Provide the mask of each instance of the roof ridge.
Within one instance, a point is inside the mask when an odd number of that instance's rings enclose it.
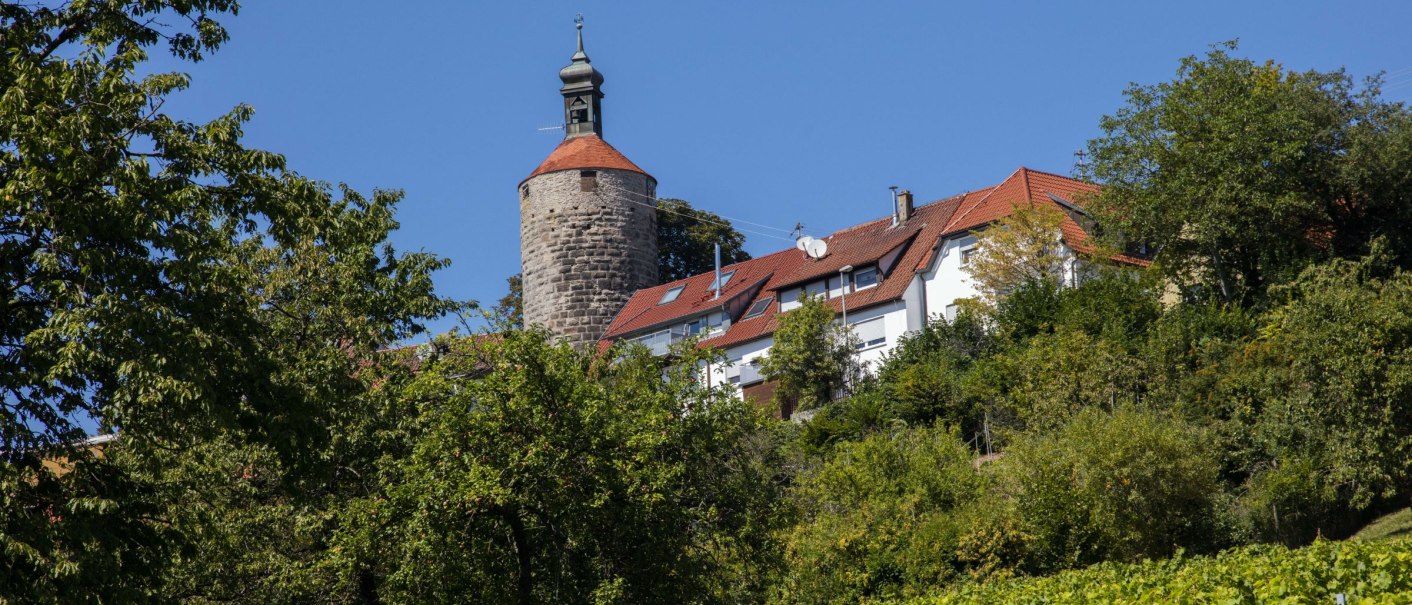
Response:
[[[994,186],[979,200],[964,212],[957,216],[953,215],[952,219],[948,223],[943,229],[944,232],[949,232],[955,224],[966,217],[976,208],[984,204],[994,192],[1012,179],[1018,173],[1025,168],[1022,166],[1014,171],[998,184]]]
[[[1095,184],[1087,181],[1070,176],[1063,175],[1058,173],[1047,171],[1034,169],[1022,166],[1021,168],[1030,172],[1067,180],[1083,184],[1096,186]]]
[[[827,237],[831,237],[835,235],[861,229],[880,222],[890,220],[892,216],[883,216],[858,224],[840,229],[831,233]],[[923,208],[962,198],[970,194],[981,190],[974,191],[966,191],[946,197],[923,203],[915,207],[913,211]]]

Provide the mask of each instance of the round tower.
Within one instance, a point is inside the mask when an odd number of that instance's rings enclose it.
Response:
[[[602,74],[593,67],[583,48],[581,20],[577,21],[578,47],[569,65],[561,70],[565,139],[519,186],[520,201],[523,308],[525,325],[541,325],[576,345],[596,343],[621,308],[637,289],[657,285],[658,255],[656,235],[655,180],[602,139]]]

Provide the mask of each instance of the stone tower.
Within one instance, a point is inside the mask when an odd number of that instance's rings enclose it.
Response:
[[[656,235],[655,180],[602,139],[602,74],[593,67],[583,48],[582,21],[578,20],[578,47],[570,65],[561,70],[565,140],[519,185],[524,318],[526,325],[541,325],[576,345],[590,345],[598,340],[635,290],[657,284],[658,253]]]

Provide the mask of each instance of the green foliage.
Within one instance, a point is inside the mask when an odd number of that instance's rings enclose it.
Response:
[[[973,314],[963,312],[954,323],[935,317],[920,330],[903,336],[897,347],[887,355],[878,371],[877,380],[868,382],[852,396],[824,407],[802,427],[801,440],[811,451],[821,451],[834,442],[845,439],[858,439],[873,431],[903,426],[927,426],[939,420],[959,428],[964,436],[981,429],[982,412],[963,384],[973,361],[992,353],[993,339]]]
[[[1176,558],[1132,564],[1107,563],[1045,578],[959,585],[939,595],[905,601],[915,605],[1014,604],[1056,604],[1105,603],[1119,604],[1274,603],[1333,603],[1335,594],[1345,594],[1349,604],[1412,603],[1412,543],[1404,539],[1379,542],[1338,542],[1320,541],[1295,551],[1275,546],[1252,546],[1233,549],[1214,556]]]
[[[1046,572],[1111,560],[1129,561],[1169,556],[1179,548],[1205,549],[1219,542],[1215,515],[1221,491],[1216,455],[1205,446],[1202,432],[1168,415],[1123,407],[1110,414],[1093,409],[1082,411],[1051,433],[1028,435],[1012,445],[995,467],[999,488],[1014,508],[1024,532],[1032,537],[1032,550],[1023,564],[1029,572]]]
[[[678,199],[660,199],[656,212],[659,255],[659,282],[665,283],[712,271],[715,267],[715,245],[720,244],[722,266],[751,259],[743,249],[745,237],[731,226],[730,222],[711,212],[694,208],[687,201]]]
[[[978,252],[964,268],[980,295],[978,303],[986,308],[992,308],[1016,287],[1026,282],[1044,282],[1057,283],[1062,279],[1066,261],[1061,242],[1061,227],[1065,218],[1064,212],[1050,204],[1015,204],[1009,213],[976,234]]]
[[[986,361],[978,378],[977,392],[990,395],[986,398],[1004,410],[1010,429],[1045,430],[1063,424],[1073,415],[1084,409],[1097,408],[1111,411],[1119,407],[1138,402],[1143,371],[1136,357],[1127,353],[1121,345],[1068,327],[1064,327],[1052,333],[1035,336],[1022,346],[1014,347]]]
[[[1231,56],[1234,42],[1216,47],[1203,57],[1184,57],[1173,81],[1147,86],[1135,85],[1126,90],[1127,105],[1099,122],[1105,135],[1088,143],[1092,159],[1085,176],[1105,186],[1092,208],[1110,236],[1156,245],[1159,270],[1182,286],[1195,285],[1223,302],[1256,303],[1271,284],[1290,279],[1311,262],[1332,257],[1353,257],[1367,253],[1371,240],[1380,233],[1395,233],[1394,254],[1404,261],[1411,258],[1405,229],[1412,212],[1407,191],[1412,155],[1412,113],[1403,105],[1380,100],[1376,80],[1359,92],[1345,72],[1292,72],[1271,61],[1261,63]]]
[[[130,1],[0,4],[5,53],[0,73],[0,335],[0,497],[1,600],[29,603],[144,602],[201,597],[177,590],[191,561],[207,579],[232,562],[233,578],[258,577],[211,548],[230,508],[223,505],[241,459],[259,462],[278,486],[295,486],[320,474],[343,405],[366,389],[355,374],[374,349],[418,332],[421,320],[455,308],[432,293],[430,273],[445,263],[425,254],[399,254],[385,244],[399,193],[376,191],[370,198],[303,178],[287,170],[282,156],[242,146],[242,129],[253,110],[243,105],[207,124],[188,123],[163,113],[162,106],[189,81],[179,73],[140,76],[149,46],[165,39],[176,56],[196,60],[225,41],[226,32],[211,18],[236,9],[234,1]],[[101,456],[78,444],[84,423],[122,434]],[[217,504],[183,517],[184,497],[215,498]],[[233,449],[231,460],[201,454],[215,443]],[[233,534],[232,542],[260,544],[258,534]],[[41,458],[69,460],[59,467],[39,464]]]
[[[1252,495],[1269,514],[1262,524],[1273,537],[1295,541],[1311,539],[1316,532],[1342,536],[1356,528],[1357,515],[1348,515],[1405,492],[1408,484],[1407,455],[1412,443],[1412,411],[1406,404],[1412,400],[1412,274],[1387,267],[1386,258],[1375,255],[1358,262],[1337,260],[1306,270],[1298,280],[1275,291],[1282,301],[1266,318],[1260,337],[1249,344],[1218,392],[1229,399],[1232,419],[1246,427],[1251,439],[1253,472]],[[1293,489],[1288,484],[1301,466],[1310,471],[1305,489]],[[1292,490],[1299,498],[1292,502],[1284,494]]]
[[[769,379],[777,382],[773,403],[780,409],[814,409],[832,400],[836,392],[848,390],[859,383],[861,371],[856,355],[856,338],[848,327],[836,323],[834,310],[819,298],[804,296],[801,306],[780,316],[769,353],[761,365],[762,372]]]
[[[840,444],[817,468],[801,477],[794,496],[804,511],[803,519],[788,536],[788,571],[775,598],[788,603],[852,603],[867,598],[902,596],[956,579],[966,565],[957,552],[967,525],[954,513],[980,501],[984,482],[972,465],[973,452],[960,441],[955,430],[941,426],[871,434],[860,441]]]
[[[368,500],[369,516],[386,525],[361,547],[399,562],[381,596],[391,602],[737,602],[758,597],[771,566],[773,529],[781,515],[765,418],[747,404],[695,380],[696,358],[664,369],[661,361],[635,348],[605,357],[590,357],[563,344],[553,345],[545,332],[508,332],[500,338],[447,342],[447,352],[428,362],[402,392],[405,399],[417,403],[424,423],[408,458],[396,463],[398,481],[387,486],[388,498]]]
[[[491,314],[492,321],[499,324],[504,329],[524,329],[523,306],[523,283],[522,274],[517,274],[507,278],[507,293],[499,299]]]

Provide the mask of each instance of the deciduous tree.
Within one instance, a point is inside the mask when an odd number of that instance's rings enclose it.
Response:
[[[711,271],[715,268],[715,245],[721,246],[721,261],[723,265],[749,260],[751,256],[743,250],[745,236],[733,228],[729,221],[711,212],[695,208],[688,201],[668,198],[658,201],[657,218],[659,257],[659,280],[664,283]]]
[[[801,306],[782,315],[773,337],[773,344],[761,367],[766,377],[776,382],[774,405],[783,410],[799,409],[806,410],[813,409],[833,400],[836,393],[847,390],[861,378],[861,369],[856,354],[856,338],[848,327],[835,323],[835,312],[818,297],[804,296]]]
[[[1065,262],[1060,227],[1064,219],[1064,213],[1051,205],[1015,204],[1011,213],[976,234],[977,250],[964,267],[980,294],[980,303],[991,309],[1011,291],[1022,284],[1029,282],[1061,283]]]
[[[1412,183],[1412,114],[1404,105],[1381,100],[1376,78],[1360,90],[1345,72],[1292,71],[1272,61],[1258,62],[1233,56],[1235,42],[1219,45],[1202,57],[1184,57],[1172,81],[1151,85],[1134,85],[1126,91],[1127,105],[1099,122],[1105,134],[1088,144],[1092,159],[1084,174],[1105,187],[1092,208],[1111,239],[1156,245],[1160,270],[1183,286],[1199,286],[1222,302],[1255,303],[1270,284],[1291,279],[1307,264],[1332,256],[1355,257],[1366,253],[1372,238],[1382,233],[1392,237],[1391,249],[1402,264],[1409,259],[1408,223],[1412,216],[1407,184]]]
[[[397,193],[377,192],[369,199],[345,189],[337,198],[328,186],[289,172],[281,155],[244,147],[240,135],[253,110],[243,105],[206,124],[189,123],[163,112],[164,102],[190,83],[181,73],[138,76],[152,46],[163,40],[177,57],[197,60],[226,41],[226,31],[213,19],[237,7],[226,0],[106,1],[0,4],[0,205],[0,498],[0,599],[26,603],[147,602],[163,598],[154,581],[184,542],[184,528],[165,515],[169,456],[217,441],[261,449],[285,472],[317,470],[339,403],[364,389],[354,373],[372,350],[418,331],[419,320],[451,308],[432,294],[429,273],[444,263],[425,254],[399,254],[385,244]],[[103,457],[77,442],[92,428],[120,433]],[[41,458],[65,458],[71,461],[58,472]]]

